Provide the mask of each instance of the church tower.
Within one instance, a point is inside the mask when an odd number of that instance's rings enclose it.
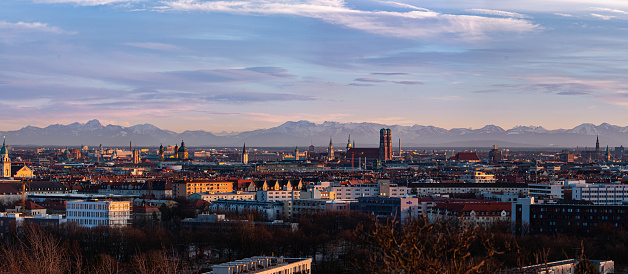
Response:
[[[186,147],[185,146],[184,142],[182,139],[181,145],[178,149],[178,158],[183,160],[187,160],[189,157],[188,151]]]
[[[335,156],[334,158],[334,152],[332,139],[330,136],[330,141],[328,149],[328,160],[334,160]]]
[[[2,147],[0,150],[0,157],[2,157],[2,160],[1,158],[3,168],[2,173],[2,177],[11,177],[11,163],[10,159],[8,155],[8,150],[6,146],[5,141],[6,137],[4,138]]]
[[[246,144],[244,143],[242,151],[242,163],[244,164],[248,164],[248,153],[246,148]]]
[[[347,151],[349,151],[352,147],[350,135],[349,133],[348,142],[346,148]]]
[[[164,144],[160,144],[159,151],[159,161],[164,161],[165,157],[163,145]]]

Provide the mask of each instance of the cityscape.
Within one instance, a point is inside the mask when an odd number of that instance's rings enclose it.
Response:
[[[39,147],[12,145],[10,139],[5,139],[0,150],[2,161],[0,234],[9,246],[14,238],[39,239],[44,246],[46,236],[63,242],[63,248],[54,251],[63,254],[48,266],[50,271],[71,272],[90,271],[223,273],[254,271],[261,273],[318,273],[391,272],[402,271],[415,273],[440,271],[454,273],[475,268],[477,272],[538,273],[545,271],[583,271],[584,265],[601,273],[614,273],[625,268],[628,215],[627,152],[623,146],[611,147],[604,145],[604,136],[590,135],[591,144],[573,148],[519,148],[491,147],[424,149],[393,146],[395,132],[386,127],[378,131],[379,146],[359,147],[349,134],[345,140],[329,139],[328,146],[280,147],[188,147],[185,142],[136,147],[130,140],[128,147],[93,146]],[[423,260],[434,260],[395,253],[413,241],[443,245],[436,249],[420,250],[441,260],[430,265]],[[11,272],[28,271],[41,262],[14,258],[2,265]],[[30,243],[11,247],[27,252],[48,247]],[[381,237],[398,237],[399,244],[388,251]],[[80,238],[79,246],[67,247],[73,236]],[[455,259],[457,252],[470,253],[462,259]],[[403,262],[388,261],[388,255]],[[451,267],[451,260],[460,260]]]
[[[486,1],[390,0],[1,0],[0,9],[0,223],[0,273],[170,273],[174,274],[463,273],[628,273],[628,77],[628,1],[604,0]]]

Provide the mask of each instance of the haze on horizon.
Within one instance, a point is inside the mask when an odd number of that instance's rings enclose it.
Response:
[[[542,126],[547,129],[571,128],[582,123],[607,123],[624,126],[628,106],[627,51],[628,1],[447,1],[263,0],[243,1],[168,0],[160,1],[124,0],[6,0],[0,2],[0,116],[0,130],[15,130],[30,124],[39,127],[98,119],[104,124],[131,125],[148,123],[177,132],[200,129],[213,132],[250,130],[277,126],[287,121],[373,122],[391,125],[431,125],[444,128],[478,128],[490,124],[510,128],[520,125]]]

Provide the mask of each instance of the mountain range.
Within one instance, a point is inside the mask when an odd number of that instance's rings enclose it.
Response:
[[[596,136],[600,137],[601,147],[628,144],[628,128],[605,123],[598,125],[587,123],[568,129],[548,130],[538,126],[519,126],[506,130],[496,125],[488,125],[478,129],[454,128],[449,130],[433,126],[415,125],[411,126],[389,125],[374,123],[350,123],[328,122],[318,124],[307,121],[290,121],[276,127],[229,134],[216,135],[206,131],[185,131],[181,133],[161,129],[151,124],[142,124],[126,127],[115,125],[103,125],[96,119],[83,124],[76,122],[68,125],[54,124],[43,128],[28,126],[18,130],[0,132],[7,137],[7,143],[11,145],[64,146],[75,146],[82,145],[127,146],[130,142],[138,146],[178,145],[183,139],[188,147],[238,147],[245,143],[250,147],[285,147],[313,145],[327,147],[331,137],[336,148],[345,148],[349,135],[357,147],[376,147],[379,142],[379,129],[390,128],[392,132],[393,146],[398,146],[400,140],[403,147],[489,147],[494,144],[503,147],[595,147]]]

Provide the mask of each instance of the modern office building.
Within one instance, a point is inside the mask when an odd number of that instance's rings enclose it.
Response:
[[[131,220],[131,201],[95,200],[75,200],[67,202],[67,208],[66,217],[68,222],[73,222],[86,227],[104,226],[115,227],[126,226],[130,224]]]

